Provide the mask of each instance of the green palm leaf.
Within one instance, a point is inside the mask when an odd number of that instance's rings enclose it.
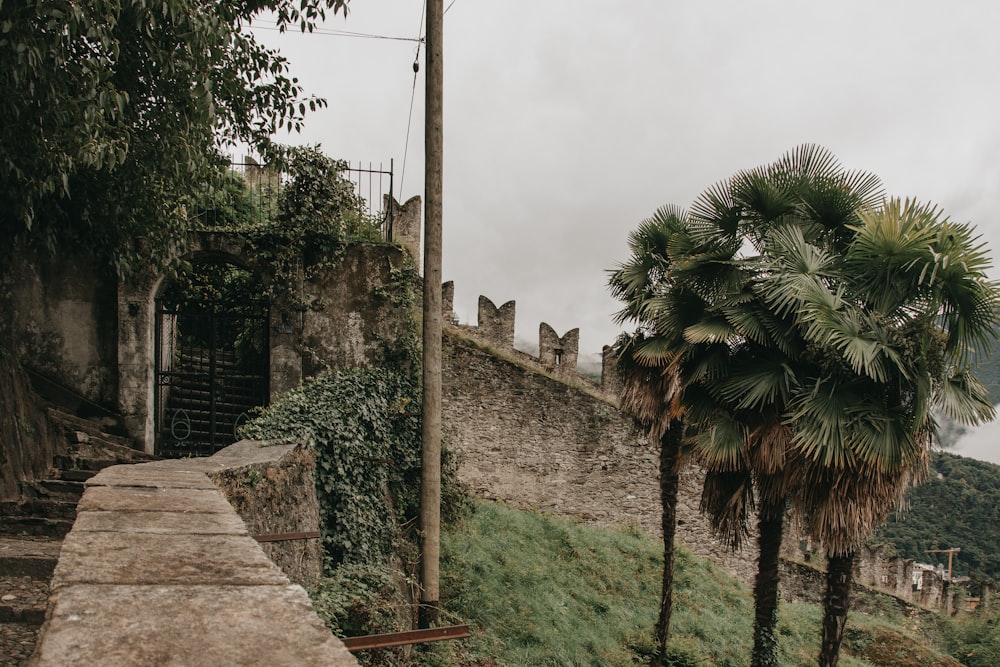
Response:
[[[732,369],[720,391],[721,396],[738,410],[762,410],[767,406],[784,403],[790,394],[791,388],[795,381],[794,372],[786,360],[774,355],[766,356],[762,355],[757,358],[735,362]]]
[[[719,412],[715,415],[710,426],[694,434],[691,439],[700,458],[712,469],[723,471],[736,471],[742,468],[742,453],[747,434],[745,427],[738,421],[727,414]]]
[[[961,423],[974,426],[995,418],[995,409],[984,386],[979,382],[977,378],[967,371],[962,371],[947,378],[941,386],[935,399],[935,404],[950,418]]]

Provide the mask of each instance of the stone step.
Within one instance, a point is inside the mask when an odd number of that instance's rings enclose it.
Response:
[[[207,457],[212,455],[223,449],[231,443],[221,443],[213,445],[207,442],[193,442],[187,441],[183,443],[163,443],[160,447],[160,453],[165,458]]]
[[[85,482],[96,475],[100,471],[92,470],[66,469],[58,469],[54,471],[53,478],[62,481],[81,483]]]
[[[64,480],[71,479],[63,473],[73,471],[87,471],[95,473],[112,466],[130,462],[116,459],[102,458],[93,458],[81,456],[76,456],[71,455],[58,455],[53,458],[53,466],[61,471],[61,474],[56,477]]]
[[[81,458],[100,460],[113,460],[119,463],[137,463],[155,460],[157,457],[138,450],[123,448],[114,444],[91,438],[87,435],[88,439],[82,442],[70,442],[68,454]]]
[[[62,543],[60,539],[29,539],[0,536],[0,572],[6,577],[26,577],[46,581],[50,579],[57,563]]]
[[[5,575],[0,576],[0,623],[21,623],[34,626],[40,626],[44,622],[49,588],[49,578],[37,578],[26,576]]]
[[[78,431],[134,451],[133,442],[128,438],[107,433],[102,424],[70,414],[56,408],[50,407],[47,412],[51,420],[62,426],[69,432]]]
[[[31,624],[19,623],[0,623],[0,655],[4,660],[0,664],[14,666],[27,665],[32,654],[36,643],[39,627]]]
[[[74,520],[65,518],[54,518],[31,516],[0,516],[0,535],[17,536],[41,536],[55,538],[65,537],[72,527]]]
[[[42,516],[54,518],[75,518],[77,502],[73,501],[63,501],[51,499],[24,499],[17,501],[6,501],[0,502],[0,517],[15,517]]]
[[[47,479],[28,482],[22,486],[22,497],[29,499],[47,499],[77,502],[83,494],[84,486],[82,482],[57,479]]]

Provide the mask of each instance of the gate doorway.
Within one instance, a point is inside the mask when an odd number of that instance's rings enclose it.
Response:
[[[268,394],[269,349],[268,307],[258,282],[252,272],[232,264],[221,262],[202,262],[166,285],[156,303],[156,376],[155,380],[156,424],[155,454],[166,457],[208,456],[238,440],[237,432],[255,407],[266,405]]]

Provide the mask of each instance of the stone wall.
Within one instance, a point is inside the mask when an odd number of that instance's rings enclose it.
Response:
[[[543,322],[539,328],[539,362],[548,370],[561,375],[573,375],[577,373],[577,368],[579,348],[579,328],[574,328],[560,337],[551,326]]]
[[[302,377],[309,377],[329,368],[370,365],[406,332],[406,313],[400,311],[389,292],[394,273],[404,266],[404,254],[400,248],[386,244],[360,243],[351,246],[341,262],[334,266],[310,270],[303,286],[305,307],[299,344],[302,356]]]
[[[599,396],[550,377],[515,358],[505,359],[473,338],[448,327],[443,340],[443,427],[445,442],[457,455],[459,477],[480,497],[501,501],[516,507],[549,512],[603,526],[632,524],[652,535],[660,535],[660,511],[658,477],[658,450],[613,404]],[[740,554],[730,553],[716,541],[706,520],[698,512],[702,473],[691,465],[682,472],[677,539],[695,553],[712,560],[743,581],[752,580],[756,556],[751,544]]]
[[[494,304],[489,298],[480,295],[478,301],[477,317],[478,325],[478,335],[496,345],[506,348],[513,348],[515,333],[515,317],[516,305],[513,300],[507,302],[498,308]]]
[[[117,377],[115,366],[117,355],[116,325],[117,321],[116,280],[100,274],[85,260],[65,254],[56,259],[32,253],[17,255],[14,266],[3,272],[3,282],[0,286],[0,303],[3,307],[4,327],[9,326],[17,354],[25,366],[67,387],[84,399],[106,408],[113,408],[117,400]]]
[[[110,467],[88,481],[72,531],[66,536],[53,577],[49,604],[31,663],[35,667],[67,667],[87,665],[120,666],[170,664],[197,666],[236,665],[312,665],[328,667],[358,665],[355,659],[317,616],[305,591],[285,576],[247,531],[247,527],[208,476],[282,458],[282,449],[244,443],[242,449],[207,459],[189,459]]]
[[[384,195],[384,208],[391,206],[394,212],[392,235],[392,240],[402,246],[410,255],[416,265],[420,267],[421,257],[421,225],[422,201],[420,196],[413,196],[403,204],[390,200],[391,195]]]
[[[539,324],[538,357],[514,348],[516,317],[516,302],[512,300],[497,308],[489,298],[483,295],[478,296],[477,325],[459,324],[453,310],[455,286],[453,281],[442,283],[442,313],[444,321],[485,342],[503,356],[517,358],[576,384],[583,383],[599,391],[611,401],[617,402],[622,383],[617,367],[617,359],[611,346],[604,346],[602,353],[602,365],[600,383],[579,374],[578,366],[579,354],[579,328],[568,330],[561,338],[549,324],[543,322]]]
[[[0,502],[18,499],[21,493],[21,481],[47,477],[53,456],[65,449],[66,441],[57,428],[49,420],[31,386],[27,375],[11,356],[0,353]]]
[[[315,483],[316,454],[308,447],[287,445],[263,447],[257,442],[241,441],[221,451],[208,460],[221,466],[216,470],[209,470],[208,474],[246,524],[248,530],[252,536],[314,532],[319,530],[320,518]],[[307,586],[322,575],[323,557],[321,539],[311,538],[266,542],[260,545],[266,555],[295,583]]]

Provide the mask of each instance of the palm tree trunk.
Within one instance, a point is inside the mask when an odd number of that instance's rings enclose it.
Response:
[[[777,663],[777,641],[775,635],[777,616],[779,577],[779,557],[783,531],[784,502],[767,503],[762,500],[758,514],[759,548],[758,570],[754,590],[755,609],[754,628],[754,644],[751,662],[751,667],[775,667]]]
[[[848,611],[855,552],[852,550],[842,555],[828,555],[828,561],[826,579],[826,590],[824,596],[824,614],[822,628],[822,641],[818,664],[822,667],[836,667],[839,657],[839,652]]]
[[[674,570],[674,542],[676,530],[676,508],[679,484],[679,468],[681,447],[682,427],[680,420],[675,420],[670,423],[668,430],[661,436],[659,463],[661,505],[662,509],[661,524],[663,539],[663,567],[659,615],[655,628],[656,651],[652,657],[650,665],[654,667],[662,664],[662,659],[665,654],[671,618]]]

